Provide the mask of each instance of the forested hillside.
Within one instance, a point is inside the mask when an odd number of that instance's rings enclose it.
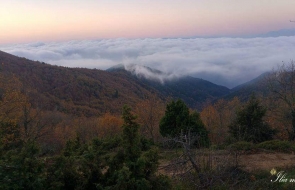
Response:
[[[181,76],[170,79],[164,80],[162,83],[156,80],[152,80],[140,75],[140,73],[136,75],[136,74],[126,70],[124,68],[120,67],[118,68],[114,68],[109,70],[110,72],[115,73],[123,73],[121,74],[127,73],[132,74],[133,78],[134,78],[146,86],[149,86],[157,90],[163,97],[180,98],[184,100],[190,107],[201,110],[205,103],[207,103],[227,95],[230,91],[229,89],[223,86],[217,85],[205,80],[188,76]],[[146,68],[155,75],[161,74],[161,71],[154,70],[150,68]]]
[[[208,103],[229,93],[229,89],[225,87],[216,85],[208,81],[187,76],[178,78],[174,80],[168,81],[163,84],[159,82],[137,77],[122,69],[109,71],[109,72],[95,69],[75,68],[69,68],[57,66],[53,66],[45,63],[37,62],[0,52],[0,68],[1,74],[9,75],[18,78],[23,85],[23,91],[25,91],[30,99],[32,104],[36,107],[51,111],[55,110],[69,114],[89,116],[101,115],[104,113],[109,112],[118,114],[118,110],[125,104],[133,106],[141,100],[150,97],[153,93],[158,99],[163,101],[168,98],[182,98],[190,107],[201,109],[205,102]]]
[[[289,153],[295,151],[295,118],[294,99],[295,90],[294,63],[281,67],[278,71],[256,79],[233,89],[232,95],[227,88],[213,84],[207,81],[187,76],[165,81],[161,83],[143,78],[121,69],[105,71],[93,69],[59,67],[16,57],[0,51],[0,189],[206,189],[231,189],[290,188],[294,184],[270,183],[269,171],[257,172],[249,170],[247,165],[240,165],[240,157],[250,154],[255,154],[259,151],[285,152],[284,157],[290,157]],[[260,167],[269,170],[281,164]],[[294,173],[293,167],[281,169],[287,172]],[[162,74],[151,68],[151,72]]]
[[[47,110],[54,111],[54,110],[69,114],[73,114],[79,116],[97,116],[108,112],[118,114],[123,105],[126,104],[134,106],[139,101],[151,96],[152,94],[156,94],[157,97],[162,98],[157,91],[150,87],[140,83],[134,78],[124,73],[111,73],[95,69],[73,68],[66,68],[28,60],[24,58],[16,57],[0,51],[0,73],[9,76],[13,76],[20,80],[23,86],[22,89],[27,95],[34,106]]]

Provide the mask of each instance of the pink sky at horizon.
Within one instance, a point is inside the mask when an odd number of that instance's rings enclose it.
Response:
[[[159,38],[178,37],[201,36],[232,36],[258,34],[283,29],[294,28],[295,24],[288,21],[295,20],[295,16],[294,12],[295,4],[295,0],[286,0],[282,1],[272,0],[249,0],[245,1],[235,0],[188,0],[184,1],[178,0],[143,0],[139,1],[133,0],[127,0],[123,1],[115,0],[103,1],[87,0],[83,1],[73,0],[56,1],[34,0],[21,1],[15,0],[5,0],[1,2],[0,13],[0,44],[18,43],[22,43],[38,41],[56,41],[111,38]]]

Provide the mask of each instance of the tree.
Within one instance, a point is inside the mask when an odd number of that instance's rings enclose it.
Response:
[[[27,98],[21,91],[21,84],[19,80],[13,76],[14,77],[6,76],[0,73],[0,122],[9,122],[13,120],[14,121],[18,121],[22,114],[22,107],[26,105],[28,103]]]
[[[123,123],[122,117],[121,119],[120,116],[117,116],[111,114],[111,113],[107,112],[102,116],[98,118],[97,125],[98,123],[97,132],[98,134],[96,135],[103,138],[113,136],[114,134],[118,135],[121,134],[122,130],[121,127]]]
[[[135,120],[137,117],[131,114],[131,108],[125,105],[123,108],[123,112],[122,117],[124,121],[124,123],[122,127],[123,129],[123,137],[122,135],[123,141],[123,145],[127,161],[135,161],[139,157],[141,152],[140,149],[140,139],[138,129],[139,131],[139,124],[136,123]]]
[[[194,142],[193,142],[195,146],[200,147],[205,146],[209,146],[210,142],[208,136],[208,132],[205,127],[205,126],[202,121],[198,112],[194,111],[189,116],[188,131],[189,129],[188,134],[195,138]]]
[[[44,168],[43,161],[38,159],[39,149],[34,141],[24,142],[21,138],[21,134],[19,126],[13,122],[0,122],[0,189],[42,189],[45,187],[43,185],[45,181]]]
[[[8,150],[5,154],[0,156],[0,189],[44,189],[45,180],[46,180],[44,169],[44,165],[43,161],[38,158],[39,149],[37,145],[33,142],[28,142],[20,148]]]
[[[140,134],[145,137],[150,139],[155,142],[159,141],[160,136],[159,131],[159,123],[161,118],[164,114],[165,110],[165,106],[154,93],[153,95],[148,98],[137,103],[135,111],[138,116],[138,122],[141,126],[140,130]]]
[[[175,101],[177,102],[173,101],[171,103],[167,104],[165,114],[162,118],[159,126],[161,135],[165,137],[169,136],[172,137],[179,136],[182,130],[187,128],[187,127],[189,120],[189,110],[188,108],[183,101],[179,100]]]
[[[19,124],[22,132],[22,138],[26,141],[36,141],[41,139],[48,138],[49,136],[52,132],[55,126],[62,120],[58,114],[59,113],[48,111],[43,111],[39,109],[34,109],[30,103],[26,103],[28,104],[22,107],[22,115],[19,120]]]
[[[117,154],[111,159],[109,163],[109,167],[105,175],[105,182],[106,180],[105,188],[108,189],[170,189],[171,187],[169,181],[167,177],[155,174],[157,170],[158,166],[158,150],[154,147],[149,147],[147,151],[143,151],[139,133],[139,125],[135,121],[136,117],[131,112],[131,108],[124,106],[123,111],[122,117],[124,121],[123,127],[122,141],[122,145],[121,149],[117,150]]]
[[[237,112],[237,115],[235,120],[230,124],[229,129],[230,134],[237,140],[240,141],[247,141],[257,143],[272,139],[274,134],[275,134],[275,130],[271,129],[269,126],[263,119],[266,113],[266,108],[262,106],[259,100],[253,95],[252,95],[250,99],[244,107]]]
[[[61,155],[50,160],[51,164],[48,165],[47,174],[47,184],[50,189],[88,189],[92,190],[97,189],[97,184],[103,184],[103,177],[102,168],[106,167],[105,163],[101,156],[105,154],[101,144],[103,143],[97,139],[93,139],[91,143],[85,144],[79,140],[79,136],[75,139],[67,141],[65,149]]]
[[[291,61],[289,65],[284,64],[276,69],[278,70],[273,70],[267,77],[266,79],[270,90],[273,94],[273,98],[279,100],[281,100],[288,108],[289,115],[291,126],[290,128],[286,128],[286,130],[289,136],[289,140],[295,140],[295,65],[294,61]]]
[[[173,138],[185,135],[192,135],[199,138],[197,138],[198,142],[202,144],[203,145],[207,145],[209,144],[208,133],[201,119],[200,120],[200,116],[197,112],[189,113],[189,109],[182,100],[178,100],[176,102],[174,101],[170,102],[172,103],[167,104],[165,114],[163,118],[161,119],[159,127],[160,127],[160,133],[165,137],[171,137]]]
[[[224,143],[228,136],[229,136],[228,131],[228,127],[233,120],[234,120],[237,108],[241,105],[241,104],[240,100],[236,97],[235,96],[232,100],[228,101],[221,99],[212,105],[209,105],[202,110],[200,114],[201,118],[204,123],[206,128],[209,132],[210,143],[211,142],[217,144]]]

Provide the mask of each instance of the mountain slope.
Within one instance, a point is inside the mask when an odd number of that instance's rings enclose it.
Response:
[[[130,69],[126,72],[126,68],[117,66],[108,70],[113,73],[128,73],[132,74],[134,78],[138,78],[140,82],[157,90],[161,94],[165,97],[180,98],[184,100],[190,107],[195,108],[201,108],[205,102],[209,102],[226,95],[231,91],[229,89],[223,86],[217,85],[205,80],[188,76],[175,76],[171,74],[166,74],[160,71],[152,69],[145,67],[136,70],[143,71],[141,72],[135,72],[133,71],[137,69]],[[155,76],[160,75],[157,77]]]
[[[121,67],[115,68],[105,71],[95,69],[75,68],[68,68],[59,66],[55,66],[14,56],[0,51],[0,74],[14,75],[22,82],[24,91],[29,97],[33,106],[46,110],[57,111],[63,112],[69,114],[91,116],[95,116],[100,115],[106,112],[119,113],[125,103],[135,108],[136,103],[153,94],[157,96],[159,100],[164,101],[167,97],[171,97],[175,99],[182,98],[191,108],[201,108],[205,102],[209,102],[213,100],[221,97],[229,93],[229,89],[204,80],[186,76],[179,77],[148,68],[133,68],[133,73],[127,71]],[[142,73],[137,71],[145,71]]]
[[[42,107],[42,109],[60,111],[71,114],[80,115],[93,116],[101,114],[105,112],[111,112],[120,113],[123,105],[128,104],[134,107],[136,103],[144,98],[149,96],[153,93],[157,93],[156,91],[148,87],[138,84],[138,81],[132,78],[122,74],[116,74],[94,69],[73,68],[69,68],[54,66],[17,57],[0,51],[0,73],[10,75],[16,76],[22,83],[26,92],[35,106]]]
[[[270,93],[269,92],[267,84],[265,77],[266,77],[268,73],[266,72],[251,80],[236,87],[232,89],[230,93],[223,98],[227,99],[231,99],[236,96],[237,98],[238,96],[240,100],[245,101],[251,96],[251,94],[266,96]]]

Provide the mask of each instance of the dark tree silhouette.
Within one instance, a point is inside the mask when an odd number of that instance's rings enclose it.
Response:
[[[272,139],[274,134],[275,134],[275,131],[269,127],[269,126],[263,119],[266,113],[266,108],[262,106],[259,100],[253,95],[252,95],[250,99],[247,103],[242,109],[237,112],[237,117],[229,127],[229,131],[230,133],[236,140],[241,141],[247,141],[257,143]]]

